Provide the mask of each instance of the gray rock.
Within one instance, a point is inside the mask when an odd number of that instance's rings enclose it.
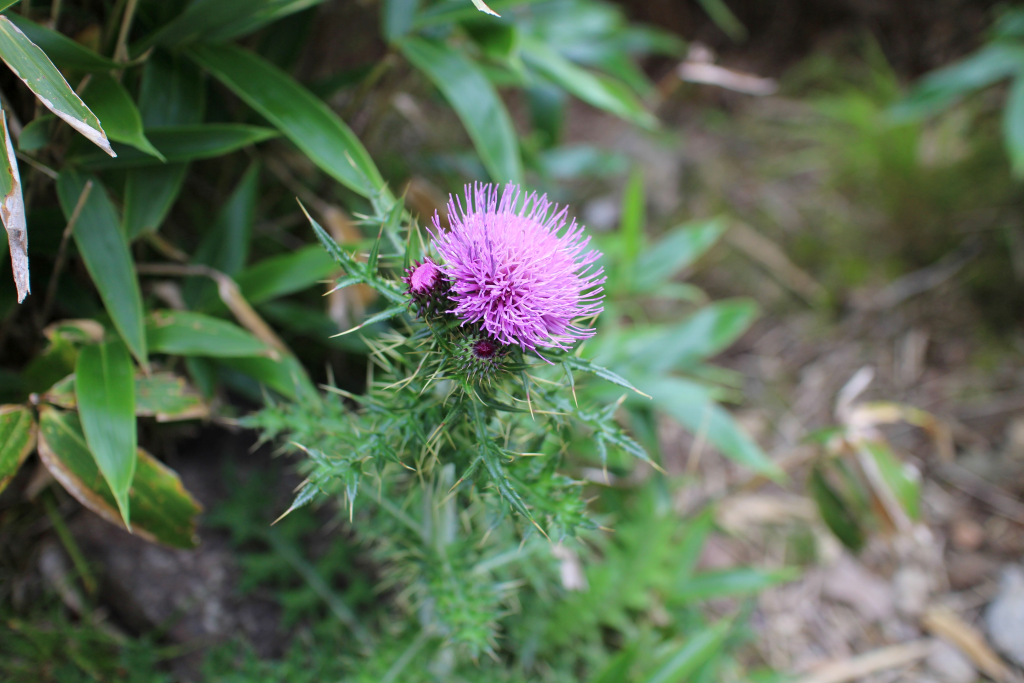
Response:
[[[933,645],[926,661],[929,670],[940,683],[974,683],[978,678],[978,673],[969,659],[957,648],[941,640],[936,640]]]
[[[1003,654],[1019,666],[1024,666],[1024,567],[1017,565],[1009,565],[1003,568],[1000,580],[999,592],[985,611],[985,621],[991,643]]]

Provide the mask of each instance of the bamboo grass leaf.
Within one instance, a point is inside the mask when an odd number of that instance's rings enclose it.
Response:
[[[129,491],[135,474],[138,448],[134,388],[134,368],[127,348],[121,340],[87,346],[80,351],[75,368],[75,389],[82,427],[89,450],[112,493],[125,524],[130,529]]]
[[[0,57],[46,107],[111,156],[116,156],[102,127],[99,118],[91,111],[74,91],[43,51],[36,45],[6,16],[0,16]]]

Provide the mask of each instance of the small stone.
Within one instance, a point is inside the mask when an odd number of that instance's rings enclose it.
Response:
[[[950,533],[951,540],[953,544],[957,549],[970,551],[977,550],[985,543],[986,535],[984,528],[979,524],[972,520],[958,520],[953,522]]]
[[[940,683],[972,683],[978,679],[978,674],[970,660],[957,648],[942,640],[936,640],[933,645],[926,660],[927,667]]]
[[[1003,570],[1000,577],[999,592],[985,612],[985,622],[991,643],[1008,658],[1020,666],[1024,666],[1024,567],[1016,565],[1007,565]]]

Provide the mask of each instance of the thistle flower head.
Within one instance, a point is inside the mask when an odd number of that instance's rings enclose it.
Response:
[[[595,330],[578,325],[577,318],[595,316],[603,310],[603,270],[593,265],[602,255],[595,249],[588,250],[589,238],[583,235],[583,227],[568,219],[567,209],[554,206],[545,197],[532,194],[522,197],[518,186],[506,185],[499,195],[498,186],[479,184],[466,188],[465,208],[460,197],[449,200],[450,231],[443,232],[435,215],[431,244],[444,261],[441,267],[451,283],[452,312],[465,324],[479,323],[485,332],[499,342],[535,352],[540,347],[568,349],[575,341],[592,337]]]

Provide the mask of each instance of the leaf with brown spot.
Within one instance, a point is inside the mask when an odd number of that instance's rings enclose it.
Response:
[[[38,449],[41,460],[54,477],[82,504],[112,524],[125,529],[115,499],[88,449],[77,413],[45,405],[40,408]],[[129,494],[133,533],[147,540],[181,548],[191,548],[197,546],[196,517],[203,508],[184,488],[177,474],[140,448],[135,475]]]
[[[18,302],[21,303],[30,292],[30,285],[27,238],[27,225],[20,176],[7,122],[6,112],[1,112],[0,119],[3,128],[4,142],[0,149],[0,217],[7,232],[14,277],[18,293]]]
[[[166,422],[208,418],[210,413],[209,408],[197,391],[181,377],[169,372],[159,372],[146,376],[138,373],[135,378],[135,415],[143,417],[155,417],[158,422]],[[41,398],[45,402],[66,409],[76,409],[75,376],[71,374],[53,385]]]
[[[14,73],[36,96],[42,104],[111,156],[116,156],[96,115],[88,108],[63,77],[44,52],[5,16],[0,16],[0,57]]]
[[[0,409],[0,493],[6,487],[22,464],[35,447],[37,427],[30,408],[22,405],[2,405]]]

